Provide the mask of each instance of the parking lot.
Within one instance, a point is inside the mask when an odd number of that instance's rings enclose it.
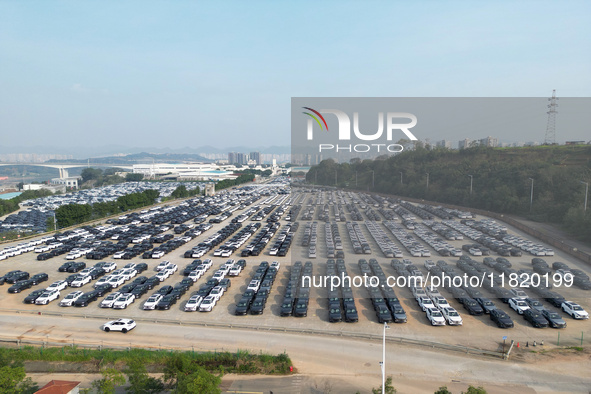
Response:
[[[195,209],[221,207],[222,214],[212,209],[202,223],[218,218],[225,212],[232,213],[218,223],[214,220],[208,229],[157,258],[142,258],[145,251],[127,259],[114,259],[113,254],[96,261],[81,256],[73,261],[85,262],[89,267],[100,261],[114,261],[119,269],[128,264],[147,263],[147,269],[138,276],[152,277],[163,260],[179,267],[176,271],[124,309],[100,308],[104,296],[84,307],[61,307],[57,304],[69,293],[77,290],[91,292],[96,279],[78,288],[62,289],[59,299],[46,305],[24,304],[23,299],[32,291],[45,288],[55,281],[66,279],[71,273],[57,271],[66,261],[66,253],[38,262],[37,253],[30,251],[0,261],[0,276],[14,270],[26,271],[32,276],[39,273],[48,273],[48,280],[16,294],[6,292],[11,285],[7,283],[1,287],[0,300],[3,310],[20,310],[96,316],[204,322],[351,332],[378,333],[381,329],[376,311],[376,300],[372,300],[371,288],[351,286],[350,290],[358,315],[358,322],[329,322],[330,293],[326,287],[310,286],[306,317],[280,316],[292,270],[297,262],[311,262],[311,275],[326,276],[328,256],[340,251],[344,254],[342,263],[348,276],[363,276],[366,266],[358,261],[375,259],[370,268],[374,274],[378,266],[385,276],[400,277],[401,273],[387,253],[400,250],[403,256],[395,260],[409,260],[416,271],[426,277],[429,273],[425,265],[425,260],[442,261],[461,275],[465,273],[458,265],[459,256],[440,256],[425,232],[431,232],[435,225],[448,222],[456,232],[469,231],[459,225],[461,219],[423,218],[411,211],[413,204],[387,201],[357,193],[293,189],[290,194],[284,194],[287,184],[279,182],[275,185],[232,190],[213,199],[196,199],[186,204]],[[412,288],[381,289],[384,299],[393,290],[406,315],[406,323],[392,323],[388,335],[498,350],[504,336],[519,342],[544,342],[548,347],[557,343],[557,332],[561,333],[561,344],[577,345],[577,338],[590,338],[589,320],[575,320],[543,299],[542,304],[546,309],[559,313],[567,324],[564,329],[535,328],[488,289],[482,289],[483,296],[490,299],[513,320],[514,328],[500,329],[486,314],[471,316],[449,289],[440,289],[440,293],[461,316],[463,322],[461,326],[434,327],[415,299]],[[212,266],[167,310],[144,310],[143,306],[148,297],[163,286],[174,286],[183,280],[183,268],[198,258],[184,257],[185,253],[228,226],[243,213],[246,217],[238,228],[243,229],[252,224],[261,223],[248,238],[228,256],[214,256],[216,250],[241,230],[229,234],[227,239],[201,255],[199,260],[212,259]],[[245,260],[246,264],[238,276],[227,276],[231,284],[210,312],[186,312],[184,307],[188,299],[200,289],[228,259]],[[280,263],[262,314],[235,316],[236,307],[263,261]],[[241,253],[265,226],[267,218],[280,224],[259,254],[242,257]],[[288,218],[299,223],[293,233],[293,239],[286,256],[269,255]],[[555,286],[554,290],[568,300],[574,301],[587,310],[591,309],[590,291],[575,287]],[[539,256],[551,266],[558,261],[589,274],[589,267],[556,249],[553,256]],[[478,243],[465,235],[463,240],[445,240],[446,245],[481,264],[486,256],[478,256],[476,251],[468,252],[464,246]],[[514,270],[531,269],[534,255],[525,252],[520,256],[504,256]],[[174,231],[180,225],[161,221],[153,226],[169,226],[167,230],[149,237],[170,235],[170,242],[185,235]],[[303,242],[307,225],[316,222],[314,255],[310,245]],[[110,229],[126,226],[148,229],[147,223],[105,225]],[[508,235],[539,243],[514,229],[508,228]],[[355,254],[360,251],[356,242],[361,238],[371,253]],[[385,235],[389,240],[392,250],[377,242]],[[402,243],[396,234],[412,239],[414,245]],[[337,230],[343,248],[334,250]],[[416,229],[404,224],[412,214]],[[500,255],[489,247],[491,258],[498,259]],[[527,288],[522,289],[532,298],[538,298]],[[474,217],[477,222],[492,223],[481,217]],[[357,241],[348,235],[353,226]],[[198,221],[193,219],[184,223],[199,226]],[[416,210],[422,214],[436,209]],[[327,223],[332,231],[324,230]],[[153,248],[163,244],[152,243]],[[341,288],[342,295],[349,290]],[[500,271],[492,270],[497,277]],[[133,282],[133,276],[125,284]],[[374,219],[367,225],[368,218]],[[412,255],[421,252],[423,256]]]

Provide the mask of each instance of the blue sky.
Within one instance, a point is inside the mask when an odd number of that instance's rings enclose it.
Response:
[[[590,97],[591,85],[591,1],[478,1],[315,1],[226,1],[210,2],[188,1],[15,1],[0,1],[0,125],[4,146],[70,146],[115,144],[140,147],[255,146],[290,145],[290,97],[295,96],[379,96],[416,97],[449,96],[546,97],[556,88],[559,96]]]

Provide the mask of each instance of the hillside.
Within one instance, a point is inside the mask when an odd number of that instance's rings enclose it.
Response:
[[[489,210],[501,213],[517,214],[540,222],[560,223],[576,237],[591,243],[591,207],[586,216],[583,210],[585,195],[585,182],[591,183],[591,146],[541,146],[522,148],[474,148],[462,150],[437,149],[433,150],[420,149],[404,152],[396,156],[338,164],[331,160],[326,160],[310,169],[307,175],[307,182],[335,186],[335,175],[339,186],[430,200]],[[533,200],[530,206],[533,178]],[[472,175],[472,194],[469,193]]]

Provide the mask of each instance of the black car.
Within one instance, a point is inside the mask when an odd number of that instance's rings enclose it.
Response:
[[[84,307],[88,306],[91,302],[96,301],[99,295],[99,293],[95,290],[85,293],[76,300],[73,305],[76,307]]]
[[[68,272],[68,269],[76,262],[66,262],[58,268],[58,272]]]
[[[29,279],[33,281],[33,285],[36,285],[40,283],[48,280],[48,274],[44,273],[41,273],[34,275]]]
[[[376,306],[376,315],[378,319],[378,322],[382,324],[385,323],[389,323],[393,322],[393,318],[391,313],[390,311],[385,304],[381,305]]]
[[[11,286],[8,290],[8,293],[19,293],[23,290],[31,288],[33,285],[32,281],[28,279],[26,279],[17,282]]]
[[[472,315],[482,315],[484,312],[483,308],[480,306],[478,302],[471,298],[465,298],[462,303],[465,309]]]
[[[229,278],[225,278],[221,280],[220,281],[218,285],[219,286],[224,287],[226,291],[227,290],[231,287],[231,280]]]
[[[266,302],[266,298],[264,297],[257,296],[252,302],[250,306],[250,313],[254,315],[257,315],[262,314],[265,308]]]
[[[161,283],[159,278],[155,276],[152,276],[145,281],[144,284],[147,285],[150,290],[157,286],[157,285]]]
[[[494,309],[490,311],[490,317],[492,321],[496,323],[499,328],[510,328],[514,327],[514,324],[512,320],[503,310],[499,309]]]
[[[482,297],[480,297],[475,299],[483,309],[484,313],[489,314],[492,309],[496,309],[495,305],[490,299]]]
[[[67,268],[67,272],[72,273],[78,272],[86,268],[86,263],[82,262],[74,262]]]
[[[174,288],[172,286],[168,285],[165,285],[158,289],[157,293],[162,295],[165,296],[169,294],[173,291]]]
[[[293,313],[294,305],[292,300],[290,299],[284,299],[284,300],[281,306],[280,312],[280,316],[286,317],[287,316],[291,316]]]
[[[40,261],[44,261],[53,257],[53,254],[49,253],[42,253],[37,255],[37,260]]]
[[[565,301],[565,298],[558,294],[554,292],[549,291],[546,295],[545,300],[549,302],[556,307],[561,307],[563,302]]]
[[[307,316],[308,306],[309,300],[307,299],[298,299],[298,301],[296,302],[293,314],[296,317],[303,317]]]
[[[94,268],[89,274],[89,275],[91,278],[91,279],[95,280],[102,276],[106,274],[106,271],[102,268]]]
[[[247,297],[242,297],[236,305],[235,314],[235,315],[242,316],[247,314],[250,304],[252,299]]]
[[[548,322],[550,327],[555,328],[564,328],[568,325],[567,324],[561,317],[558,313],[551,311],[547,310],[543,310],[542,312],[541,310],[542,315]]]
[[[404,310],[401,305],[398,305],[391,308],[391,310],[394,320],[395,323],[406,323],[407,321],[407,316]]]
[[[524,311],[523,316],[525,320],[530,322],[531,323],[533,327],[540,328],[544,328],[548,327],[549,324],[546,318],[539,311],[530,308]]]
[[[131,292],[135,297],[136,299],[141,297],[143,295],[149,290],[147,285],[143,284],[137,284],[136,286]]]
[[[329,322],[341,322],[342,320],[342,313],[340,308],[339,305],[334,304],[330,307],[329,312]]]
[[[181,298],[184,293],[186,292],[186,288],[178,284],[177,284],[169,294],[170,295],[174,295],[177,299],[177,300]]]
[[[100,297],[105,295],[111,291],[112,291],[113,287],[112,284],[108,283],[103,283],[95,288],[95,292],[96,291],[98,296]]]
[[[147,270],[148,269],[148,265],[145,263],[137,263],[134,268],[137,272],[139,274]]]
[[[25,280],[29,278],[29,274],[28,272],[20,271],[11,271],[5,275],[5,279],[6,283],[13,284],[17,283],[19,281]]]
[[[67,277],[66,277],[65,281],[67,282],[68,286],[71,286],[72,282],[78,278],[80,276],[77,274],[72,274]]]
[[[177,284],[182,286],[186,289],[184,290],[187,290],[192,286],[194,285],[194,281],[193,280],[188,278],[184,278]]]
[[[24,299],[24,303],[29,304],[34,304],[37,298],[43,294],[46,290],[44,289],[40,289],[42,290],[35,290],[32,292]]]
[[[130,293],[134,290],[137,285],[138,284],[130,283],[121,287],[118,291],[118,292],[125,293]]]
[[[172,305],[174,305],[177,301],[177,300],[176,296],[172,294],[168,294],[163,297],[158,303],[156,307],[157,309],[162,310],[166,310],[170,309]]]
[[[139,276],[135,278],[132,283],[137,284],[135,285],[143,284],[149,279],[145,276]]]
[[[345,322],[351,323],[352,322],[358,322],[358,313],[354,304],[350,303],[346,303],[343,310],[344,312],[344,318]]]

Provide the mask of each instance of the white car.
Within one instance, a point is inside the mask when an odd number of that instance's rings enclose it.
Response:
[[[93,286],[95,288],[99,286],[104,284],[109,283],[110,279],[114,276],[110,275],[107,275],[109,276],[105,276],[96,281]]]
[[[119,251],[114,254],[113,253],[113,258],[116,259],[121,259],[125,253],[125,251]]]
[[[170,263],[169,261],[162,261],[162,262],[158,264],[158,266],[154,269],[157,271],[161,271],[167,268]]]
[[[446,320],[448,325],[462,325],[463,321],[460,315],[454,308],[450,307],[447,307],[439,309]]]
[[[159,282],[161,282],[165,280],[170,276],[170,272],[167,270],[163,271],[158,272],[155,276],[161,281]]]
[[[228,276],[237,276],[241,273],[242,269],[242,267],[238,264],[234,264],[230,270],[228,272]]]
[[[210,312],[216,304],[217,303],[217,299],[213,296],[206,296],[201,303],[199,307],[199,311],[204,312]]]
[[[57,290],[46,290],[44,293],[35,300],[35,304],[40,305],[46,305],[50,302],[59,298],[60,294],[61,293]]]
[[[253,290],[256,292],[257,292],[260,286],[260,281],[256,280],[252,280],[249,284],[247,288],[247,290]]]
[[[91,282],[92,278],[88,275],[84,276],[80,275],[77,277],[76,277],[74,281],[73,280],[70,286],[73,287],[82,287],[82,286]]]
[[[186,303],[184,307],[184,311],[190,312],[193,311],[197,311],[200,306],[201,302],[203,301],[203,297],[199,295],[193,295]]]
[[[224,293],[225,292],[225,288],[221,286],[216,286],[210,291],[209,296],[215,297],[218,302],[219,300]]]
[[[58,280],[46,288],[46,290],[50,291],[52,290],[56,290],[60,291],[65,289],[67,286],[67,282],[64,280]]]
[[[280,268],[280,263],[276,261],[274,261],[270,264],[269,268],[274,268],[278,271]]]
[[[189,272],[188,278],[195,282],[202,276],[202,271],[196,270]]]
[[[117,265],[113,262],[106,262],[102,265],[101,269],[102,268],[108,273],[116,269],[117,269]]]
[[[60,301],[59,306],[66,307],[72,306],[73,304],[84,292],[80,291],[75,291],[73,292],[68,294],[65,298]]]
[[[138,264],[134,263],[130,263],[126,264],[123,268],[124,269],[131,269],[136,268],[134,267]]]
[[[224,271],[220,270],[219,270],[215,272],[212,278],[213,279],[215,279],[219,281],[223,279],[224,279],[225,275]]]
[[[426,312],[429,309],[435,308],[435,306],[433,302],[430,298],[425,296],[426,297],[420,297],[418,301],[419,306],[423,309],[422,310]]]
[[[154,310],[159,302],[163,297],[163,295],[159,294],[153,294],[146,300],[143,306],[144,311],[145,310]]]
[[[445,326],[446,324],[446,320],[438,309],[434,308],[429,308],[426,310],[426,314],[428,319],[433,326]]]
[[[117,298],[113,304],[113,309],[125,309],[135,301],[135,295],[134,295],[130,293],[125,293],[127,294],[123,294]]]
[[[447,300],[443,297],[442,296],[438,296],[436,297],[432,297],[432,300],[434,304],[437,308],[441,310],[444,308],[446,308],[451,307]]]
[[[123,269],[121,273],[122,278],[123,277],[125,281],[129,280],[133,277],[137,275],[137,271],[134,269]]]
[[[88,267],[79,272],[79,275],[84,276],[90,275],[94,270],[96,268],[92,267]]]
[[[152,253],[152,257],[153,259],[157,259],[162,257],[166,254],[165,253],[164,251],[157,251]]]
[[[529,306],[524,299],[520,298],[511,298],[508,303],[510,307],[521,315],[527,310],[531,308]]]
[[[529,298],[527,294],[522,290],[518,288],[511,288],[510,290],[511,292],[514,296],[514,298],[525,299]]]
[[[112,288],[116,288],[118,287],[124,283],[124,279],[123,276],[119,275],[115,276],[113,276],[109,279],[108,283],[109,283],[114,287]]]
[[[566,301],[562,303],[561,308],[562,310],[573,318],[579,320],[585,319],[589,319],[589,314],[578,304],[574,302],[570,301]]]
[[[103,325],[102,328],[105,332],[116,331],[120,331],[126,333],[136,327],[135,321],[128,319],[119,319],[117,320],[108,322]]]
[[[117,299],[122,293],[118,292],[113,292],[108,295],[103,299],[99,305],[99,307],[104,308],[112,308],[114,303]]]
[[[203,266],[207,269],[211,268],[212,264],[213,264],[211,259],[204,259],[202,263]]]
[[[178,271],[178,265],[177,265],[173,263],[169,263],[168,267],[165,269],[172,270],[173,273],[177,271]]]

